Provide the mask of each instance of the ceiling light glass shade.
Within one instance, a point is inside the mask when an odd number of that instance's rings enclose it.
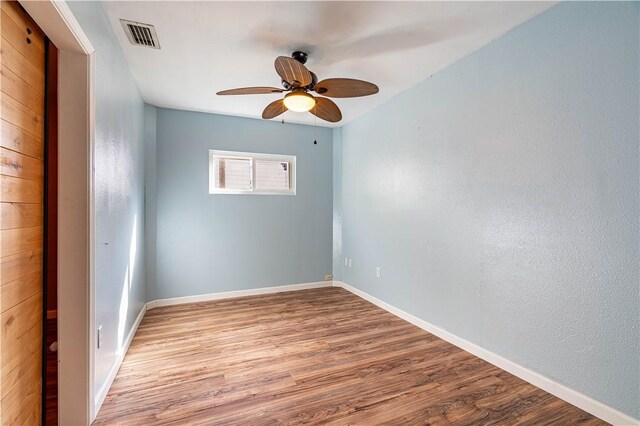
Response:
[[[294,92],[286,95],[283,101],[288,110],[299,112],[304,112],[308,111],[314,107],[316,102],[314,98],[310,95],[304,92]]]

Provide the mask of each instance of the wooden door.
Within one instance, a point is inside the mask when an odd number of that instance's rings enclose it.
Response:
[[[1,312],[0,345],[1,354],[0,401],[1,425],[36,425],[41,423],[42,404],[43,316],[43,227],[45,76],[45,36],[16,1],[2,1],[1,5],[0,136],[0,308]]]

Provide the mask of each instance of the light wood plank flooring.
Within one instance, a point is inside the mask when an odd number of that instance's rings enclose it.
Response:
[[[159,424],[253,425],[290,424],[423,424],[427,425],[530,424],[605,424],[579,409],[527,383],[339,288],[309,290],[151,309],[145,316],[95,423],[144,425]]]

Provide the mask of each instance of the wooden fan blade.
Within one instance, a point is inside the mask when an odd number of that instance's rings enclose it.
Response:
[[[276,71],[281,78],[287,82],[295,86],[302,87],[311,84],[312,80],[311,74],[303,64],[292,58],[281,56],[276,58],[275,63],[274,63]]]
[[[344,78],[333,78],[323,80],[317,83],[314,88],[315,92],[324,96],[338,98],[345,98],[366,96],[378,93],[379,89],[375,84],[361,80]]]
[[[264,110],[262,114],[262,119],[269,119],[274,118],[280,115],[288,110],[284,103],[282,99],[279,99],[269,104]]]
[[[337,122],[342,119],[342,115],[340,110],[334,102],[327,98],[315,97],[316,104],[309,112],[322,119],[331,122]]]
[[[271,87],[248,87],[244,88],[231,89],[218,92],[217,95],[239,95],[258,94],[282,93],[285,90],[283,89]]]

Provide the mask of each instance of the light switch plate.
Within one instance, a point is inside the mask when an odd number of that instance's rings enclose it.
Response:
[[[381,269],[380,267],[376,267],[376,277],[379,278],[381,277]]]
[[[352,260],[350,257],[348,260],[348,267],[351,268],[352,266]]]

